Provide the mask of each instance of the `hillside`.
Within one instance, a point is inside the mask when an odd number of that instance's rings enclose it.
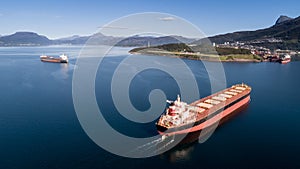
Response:
[[[300,16],[294,19],[283,16],[281,16],[274,25],[268,28],[254,31],[243,31],[214,36],[208,38],[213,42],[218,43],[216,44],[221,44],[225,42],[237,42],[235,41],[243,42],[254,45],[266,47],[272,49],[277,49],[275,48],[284,49],[293,49],[300,50]],[[196,44],[201,44],[201,40],[194,42]]]
[[[50,40],[45,36],[39,35],[35,33],[31,32],[17,32],[13,34],[6,36],[1,36],[0,39],[0,46],[36,46],[49,45],[53,43],[51,40]]]
[[[143,47],[135,48],[129,51],[131,53],[140,52],[148,50],[148,51],[151,50],[155,50],[153,49],[159,50],[173,52],[193,52],[193,50],[187,45],[183,43],[177,43],[173,44],[168,44],[155,46],[149,47]]]
[[[204,45],[193,46],[189,46],[186,44],[182,43],[178,43],[176,44],[169,44],[147,47],[143,47],[135,48],[129,51],[129,53],[136,54],[160,55],[163,56],[178,56],[182,58],[184,58],[198,60],[219,61],[219,59],[222,61],[248,62],[259,62],[263,60],[259,57],[259,56],[251,54],[251,51],[246,49],[223,48]]]

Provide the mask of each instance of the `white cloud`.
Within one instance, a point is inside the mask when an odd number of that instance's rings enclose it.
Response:
[[[159,20],[164,21],[174,21],[176,19],[173,17],[162,17],[164,18],[159,18]]]

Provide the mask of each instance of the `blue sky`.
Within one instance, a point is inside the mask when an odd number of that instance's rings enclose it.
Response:
[[[300,16],[300,1],[294,0],[276,1],[278,0],[270,1],[255,0],[251,1],[237,1],[233,0],[223,1],[215,1],[211,0],[203,1],[199,0],[191,1],[163,0],[131,1],[127,0],[121,1],[112,0],[108,1],[103,1],[95,0],[89,1],[77,0],[79,1],[57,0],[48,1],[34,0],[22,1],[11,0],[0,2],[0,34],[3,35],[11,34],[17,31],[33,31],[51,38],[56,38],[65,37],[73,35],[89,35],[95,33],[99,27],[121,17],[131,14],[143,12],[158,12],[169,13],[185,19],[194,24],[208,36],[213,35],[230,32],[244,30],[253,30],[268,27],[274,24],[279,15],[287,15],[293,17]]]

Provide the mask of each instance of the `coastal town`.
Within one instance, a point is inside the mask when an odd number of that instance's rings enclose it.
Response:
[[[244,49],[248,50],[252,53],[250,54],[256,55],[261,57],[262,61],[277,62],[285,64],[290,62],[292,59],[292,57],[296,57],[300,52],[300,51],[293,50],[271,49],[257,45],[254,44],[261,44],[267,41],[267,42],[272,43],[278,43],[282,42],[281,40],[273,38],[268,38],[270,39],[252,41],[250,42],[238,42],[240,41],[232,42],[225,42],[222,44],[217,44],[213,42],[213,46],[219,48],[225,48],[240,49]]]

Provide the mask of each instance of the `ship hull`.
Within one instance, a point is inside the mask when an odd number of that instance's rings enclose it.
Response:
[[[47,56],[45,55],[40,56],[40,60],[43,62],[59,63],[68,63],[68,58],[67,56],[63,54],[64,55],[62,55],[58,57]]]
[[[183,145],[192,143],[198,141],[202,139],[206,139],[210,134],[216,130],[216,127],[211,125],[200,130],[192,132],[180,134],[175,134],[173,139],[181,139],[181,141],[177,144],[179,145]],[[248,108],[250,101],[249,99],[249,102],[239,107],[226,116],[221,119],[218,124],[218,127],[233,118],[239,115],[240,113]],[[163,135],[165,134],[163,133],[159,133]]]
[[[160,125],[156,125],[158,133],[162,135],[169,135],[167,136],[174,135],[180,135],[185,134],[193,135],[193,133],[201,132],[203,130],[208,128],[217,123],[219,123],[220,124],[228,119],[238,112],[239,112],[246,106],[247,106],[250,101],[250,94],[247,95],[242,98],[242,99],[230,106],[221,111],[217,114],[207,120],[199,122],[194,122],[196,123],[192,126],[183,126],[179,128],[168,129]]]
[[[283,60],[279,63],[284,64],[286,64],[290,62],[292,60]]]
[[[59,59],[41,59],[42,62],[46,62],[57,63],[67,63],[67,61]]]

